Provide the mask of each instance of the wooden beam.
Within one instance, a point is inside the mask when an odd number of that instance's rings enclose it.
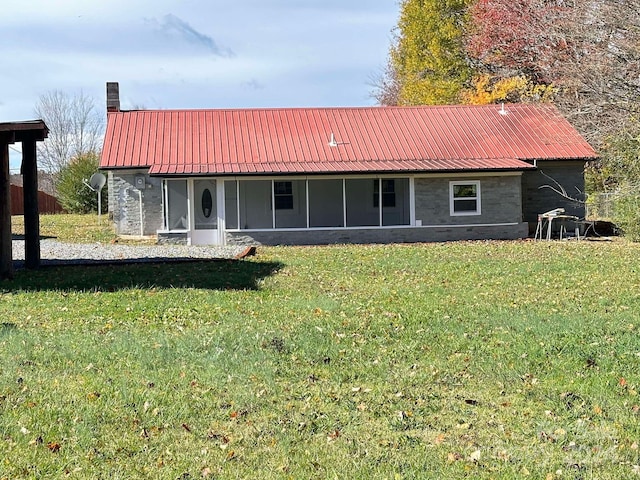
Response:
[[[12,238],[11,223],[11,199],[10,190],[9,145],[15,138],[12,132],[0,132],[0,279],[13,278]]]
[[[34,135],[29,139],[22,140],[22,150],[23,158],[22,162],[24,209],[25,247],[25,268],[39,268],[41,259],[40,246],[38,188],[36,150],[36,140],[40,138]]]

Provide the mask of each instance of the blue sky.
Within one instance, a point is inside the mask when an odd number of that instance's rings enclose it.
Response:
[[[31,0],[14,3],[0,18],[0,58],[4,59],[0,83],[0,122],[34,119],[34,108],[40,95],[52,90],[91,95],[103,109],[106,81],[119,81],[122,108],[231,108],[309,106],[358,106],[374,104],[371,82],[383,70],[399,10],[396,0],[81,0]],[[19,167],[20,155],[12,150],[12,169]]]

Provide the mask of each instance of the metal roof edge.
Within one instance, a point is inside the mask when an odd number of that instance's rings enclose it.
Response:
[[[318,111],[341,110],[422,110],[427,109],[431,110],[446,109],[462,109],[469,110],[473,109],[482,110],[495,109],[499,113],[501,105],[497,104],[470,105],[466,104],[445,104],[443,105],[402,105],[388,106],[384,105],[354,106],[304,106],[288,107],[284,106],[280,107],[248,107],[186,108],[160,109],[141,109],[123,110],[107,112],[107,116],[132,113],[143,113],[147,112],[151,113],[200,112],[255,112],[262,111],[266,112],[273,111],[308,111],[313,110]],[[505,108],[526,109],[552,109],[559,112],[558,108],[553,104],[538,104],[510,103],[504,105]]]

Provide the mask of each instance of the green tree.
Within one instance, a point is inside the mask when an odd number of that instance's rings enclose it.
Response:
[[[601,155],[599,162],[587,169],[586,176],[587,190],[593,193],[589,196],[589,207],[600,217],[604,216],[612,220],[621,230],[625,237],[633,241],[640,241],[640,124],[636,124],[608,137],[604,142],[600,151]]]
[[[472,0],[402,0],[400,5],[401,11],[395,39],[390,51],[388,67],[375,95],[383,104],[409,105],[458,103],[462,92],[471,75],[471,70],[465,53],[463,32],[465,27],[467,7]]]
[[[97,153],[92,151],[72,158],[67,165],[62,168],[58,175],[57,184],[58,199],[63,208],[70,213],[84,213],[97,212],[97,193],[90,189],[86,184],[92,175],[98,171],[99,161],[99,157]],[[107,205],[107,188],[101,190],[101,203],[103,211]]]

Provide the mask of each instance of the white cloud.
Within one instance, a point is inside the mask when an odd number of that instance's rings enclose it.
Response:
[[[13,93],[0,99],[0,120],[30,119],[39,95],[55,88],[73,93],[81,89],[103,104],[106,81],[120,81],[122,97],[134,105],[144,104],[151,108],[262,106],[353,105],[370,104],[368,79],[385,64],[392,29],[397,17],[397,4],[388,0],[241,0],[115,0],[105,1],[55,0],[31,0],[12,4],[12,14],[0,17],[0,56],[3,60],[3,74],[0,78],[0,90]]]

